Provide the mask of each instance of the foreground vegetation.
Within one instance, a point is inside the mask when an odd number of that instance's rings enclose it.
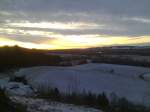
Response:
[[[90,107],[96,108],[104,111],[105,112],[150,112],[150,108],[148,108],[142,105],[137,105],[130,102],[126,99],[124,98],[120,98],[118,97],[113,93],[112,92],[111,99],[108,99],[107,95],[104,93],[97,95],[90,92],[84,92],[79,94],[74,92],[70,94],[66,94],[60,93],[58,89],[56,88],[53,89],[49,89],[51,90],[44,92],[46,91],[39,91],[38,97],[46,99],[50,101],[57,101],[70,104],[80,105]]]
[[[142,105],[137,105],[130,102],[127,99],[118,97],[115,93],[112,93],[108,99],[107,95],[103,92],[102,94],[97,94],[99,95],[89,92],[84,92],[80,93],[72,92],[70,94],[66,94],[62,93],[56,88],[51,89],[50,87],[48,90],[45,91],[41,89],[44,89],[42,88],[37,91],[37,96],[33,98],[37,98],[36,97],[45,99],[51,102],[53,102],[55,101],[69,104],[73,104],[81,106],[90,107],[96,108],[104,111],[105,112],[150,112],[150,108],[148,108]],[[26,108],[23,106],[19,104],[13,103],[5,93],[4,90],[0,89],[0,110],[3,112],[26,112]]]

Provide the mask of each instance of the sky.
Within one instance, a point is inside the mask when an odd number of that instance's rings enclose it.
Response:
[[[96,47],[116,45],[137,45],[141,46],[146,45],[150,45],[150,0],[0,0],[0,46],[9,45],[9,46],[18,45],[22,47],[30,48],[45,49],[64,49],[81,48]]]

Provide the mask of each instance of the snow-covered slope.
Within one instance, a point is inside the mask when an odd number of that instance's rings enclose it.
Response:
[[[117,94],[117,95],[121,97],[125,97],[129,100],[135,102],[141,103],[150,104],[150,82],[146,81],[139,77],[142,74],[149,73],[150,69],[148,68],[137,67],[106,64],[94,64],[90,63],[90,64],[81,65],[70,67],[50,67],[46,66],[44,67],[34,67],[30,68],[22,69],[15,74],[20,75],[25,75],[30,84],[35,88],[40,88],[57,87],[60,91],[64,92],[68,92],[75,91],[75,92],[90,91],[97,94],[98,93],[105,92],[109,94],[113,92]]]

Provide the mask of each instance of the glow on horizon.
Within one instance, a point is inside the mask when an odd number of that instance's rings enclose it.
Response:
[[[32,49],[34,48],[37,49],[55,49],[55,47],[51,45],[41,44],[37,44],[29,42],[22,42],[9,39],[4,38],[0,38],[0,47],[5,46],[13,46],[17,45],[21,47]]]
[[[95,37],[82,37],[74,36],[70,37],[60,38],[57,39],[52,41],[46,42],[44,43],[50,44],[57,45],[58,48],[66,49],[69,48],[82,48],[97,47],[107,46],[116,45],[120,45],[135,44],[139,44],[143,43],[150,42],[150,41],[149,37],[140,37],[139,39],[135,39],[135,40],[130,37],[110,37],[110,36],[108,37],[95,35]]]
[[[21,47],[28,48],[33,49],[31,48],[40,49],[47,49],[51,50],[58,49],[68,49],[81,48],[98,47],[106,46],[117,45],[137,44],[143,43],[150,42],[149,36],[145,36],[133,39],[134,38],[128,37],[104,37],[96,35],[95,35],[96,37],[94,38],[89,36],[89,37],[76,36],[74,35],[75,36],[65,37],[60,37],[53,40],[49,40],[41,42],[40,44],[29,42],[23,42],[10,39],[0,37],[0,46],[5,46],[5,45],[9,46],[13,46],[17,45]]]
[[[14,22],[10,22],[9,20],[5,26],[5,27],[0,28],[0,33],[5,35],[0,38],[0,46],[9,45],[7,46],[12,46],[16,45],[27,48],[46,49],[70,49],[81,48],[98,47],[116,45],[127,45],[142,44],[150,42],[150,36],[131,37],[127,36],[113,36],[109,35],[91,34],[81,34],[76,35],[74,34],[64,34],[60,32],[59,31],[59,30],[64,31],[82,31],[92,29],[92,30],[101,29],[105,28],[106,26],[102,24],[91,23],[83,22],[70,22],[66,23],[62,22],[42,22],[37,23],[26,21]],[[14,36],[14,39],[16,35],[17,37],[16,41],[15,39],[14,41],[13,38],[9,38],[12,37]],[[36,37],[38,37],[38,39],[36,42]],[[26,37],[29,39],[25,40],[25,38]],[[23,40],[27,41],[29,42],[24,42]],[[7,36],[10,36],[8,39]],[[19,38],[21,39],[17,40],[18,38]],[[31,39],[28,38],[33,38]]]

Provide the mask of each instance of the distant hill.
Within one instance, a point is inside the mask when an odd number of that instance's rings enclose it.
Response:
[[[45,51],[32,49],[27,49],[16,46],[12,47],[4,46],[6,47],[0,47],[0,71],[6,70],[11,68],[26,67],[34,66],[51,65],[56,65],[54,66],[58,65],[61,60],[62,59],[58,56],[52,55],[46,55]]]

